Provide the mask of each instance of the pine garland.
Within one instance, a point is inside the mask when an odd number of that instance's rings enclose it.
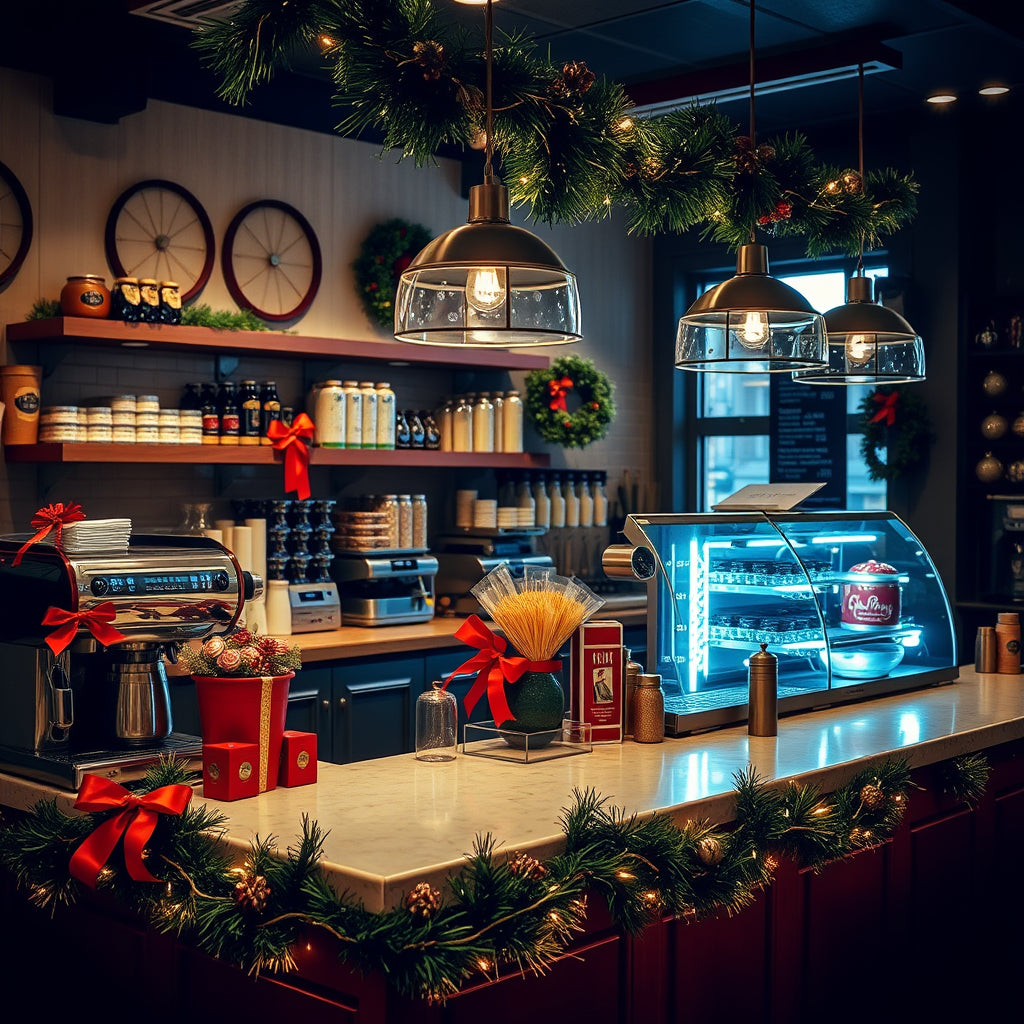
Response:
[[[798,133],[753,144],[713,106],[697,105],[659,117],[634,119],[624,88],[573,60],[558,68],[527,36],[497,33],[494,41],[494,154],[514,204],[528,207],[534,220],[574,224],[606,217],[617,205],[626,211],[629,231],[642,235],[699,229],[703,235],[734,246],[749,241],[753,230],[805,237],[808,255],[849,254],[876,247],[915,216],[918,186],[912,175],[889,169],[861,176],[855,169],[818,166],[805,138]],[[483,130],[485,61],[478,42],[450,24],[430,0],[246,0],[232,10],[230,21],[208,21],[192,43],[220,80],[219,95],[239,105],[299,52],[312,50],[318,39],[322,58],[332,72],[335,104],[350,111],[336,128],[344,135],[378,132],[384,147],[423,165],[433,162],[440,146],[477,146]]]
[[[159,884],[132,882],[117,852],[101,871],[97,890],[142,915],[153,927],[256,974],[294,970],[292,950],[301,929],[322,929],[340,942],[340,959],[363,971],[384,971],[399,993],[441,1002],[481,975],[492,980],[508,969],[548,970],[583,926],[590,894],[604,898],[616,924],[632,935],[667,914],[696,922],[724,910],[733,914],[750,905],[771,881],[781,855],[816,870],[855,851],[879,845],[890,838],[903,818],[910,781],[909,763],[899,758],[864,768],[829,796],[791,781],[780,789],[767,785],[752,767],[736,775],[735,820],[730,827],[692,820],[680,826],[665,814],[627,815],[591,790],[575,790],[559,821],[566,838],[563,850],[543,863],[520,850],[499,857],[493,837],[477,835],[463,870],[449,880],[444,894],[422,881],[412,887],[402,906],[380,914],[368,911],[350,895],[338,895],[319,867],[325,834],[303,814],[298,842],[279,855],[273,837],[253,840],[242,866],[222,837],[226,819],[221,813],[187,806],[181,816],[161,815],[143,856]],[[80,843],[115,812],[67,815],[50,799],[0,829],[0,861],[35,905],[47,910],[75,902],[82,888],[68,873],[69,856]],[[987,782],[988,767],[983,755],[973,754],[942,764],[943,788],[970,803],[978,800]],[[140,792],[193,781],[196,777],[170,755],[148,770]]]
[[[181,321],[182,325],[207,327],[212,329],[238,331],[267,331],[269,328],[263,320],[250,311],[213,310],[208,304],[192,304],[183,307]]]

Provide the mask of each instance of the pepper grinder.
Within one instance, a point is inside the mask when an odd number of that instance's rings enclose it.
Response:
[[[641,743],[654,743],[663,741],[665,732],[664,696],[661,687],[661,678],[659,674],[640,673],[637,677],[637,682],[632,701],[633,713],[632,719],[633,739]]]
[[[754,736],[777,736],[777,703],[778,677],[777,673],[778,659],[767,651],[767,643],[761,642],[760,651],[749,658],[748,733]]]

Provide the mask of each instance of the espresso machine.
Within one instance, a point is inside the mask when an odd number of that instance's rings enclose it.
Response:
[[[77,790],[87,772],[122,782],[140,778],[161,755],[172,753],[189,762],[201,761],[201,737],[174,733],[164,658],[174,659],[178,644],[229,632],[237,622],[246,601],[262,595],[262,578],[242,570],[232,552],[207,537],[133,535],[125,550],[72,555],[44,541],[29,546],[16,566],[15,557],[30,535],[0,536],[0,770]],[[56,656],[45,641],[53,627],[41,625],[49,607],[80,613],[95,609],[109,601],[117,612],[111,625],[126,638],[105,648],[82,626],[69,646]]]
[[[438,567],[437,558],[425,553],[388,553],[360,554],[339,552],[332,566],[332,575],[339,585],[342,625],[381,626],[429,621],[434,615],[434,580]]]

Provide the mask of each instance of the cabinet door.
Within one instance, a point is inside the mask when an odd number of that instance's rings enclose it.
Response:
[[[317,671],[302,670],[292,679],[289,691],[285,728],[289,730],[318,733],[318,760],[330,760],[325,751],[321,749],[320,706],[322,685],[323,681]],[[329,693],[330,673],[326,672],[326,682]]]
[[[332,759],[339,763],[369,759],[407,753],[413,750],[413,725],[415,700],[423,688],[423,658],[397,658],[357,660],[337,664],[334,670],[332,717],[333,746]]]
[[[465,723],[491,720],[492,716],[486,697],[482,697],[474,706],[472,714],[467,715],[465,708],[465,698],[476,678],[476,671],[463,672],[452,676],[456,669],[474,653],[472,648],[465,647],[428,655],[425,659],[425,686],[429,687],[432,681],[439,680],[443,683],[451,677],[446,689],[455,696],[457,704],[458,742],[462,743]]]

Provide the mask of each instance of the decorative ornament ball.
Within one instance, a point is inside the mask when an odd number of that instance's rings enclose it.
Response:
[[[881,810],[886,805],[886,796],[883,790],[878,786],[869,782],[863,786],[860,791],[860,798],[863,805],[871,810]]]
[[[1013,433],[1019,437],[1024,437],[1024,412],[1021,412],[1014,420],[1011,427]]]
[[[723,855],[723,851],[721,843],[718,839],[712,836],[704,836],[697,844],[696,849],[698,857],[705,866],[712,867],[721,862]]]
[[[982,386],[986,394],[993,396],[1001,395],[1005,392],[1007,385],[1006,377],[1002,374],[996,371],[990,371],[984,378]]]
[[[975,471],[977,477],[981,482],[988,483],[992,483],[1001,479],[1003,474],[1004,468],[1002,461],[989,452],[977,463]]]
[[[1024,460],[1016,459],[1007,466],[1007,477],[1010,482],[1017,484],[1024,483]]]
[[[995,440],[1004,436],[1008,428],[1008,424],[1006,418],[995,412],[983,419],[981,426],[981,433],[986,439]]]

